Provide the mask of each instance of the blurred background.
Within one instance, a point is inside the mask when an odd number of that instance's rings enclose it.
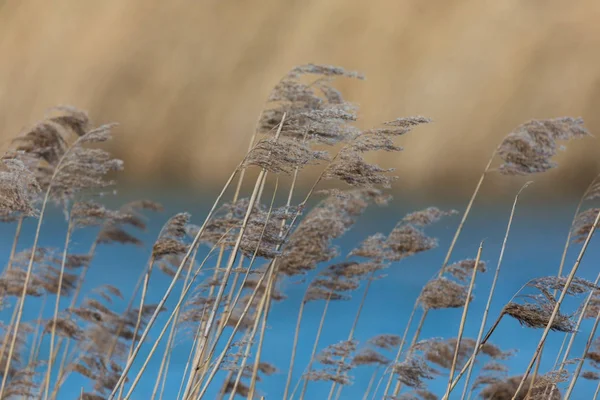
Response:
[[[24,127],[39,120],[50,106],[71,104],[88,111],[96,123],[118,121],[121,125],[115,145],[116,154],[126,161],[126,179],[141,185],[172,184],[194,187],[220,185],[245,152],[257,118],[270,89],[293,66],[312,62],[338,65],[365,73],[365,82],[339,82],[347,98],[361,105],[361,126],[366,127],[401,116],[426,115],[436,121],[401,140],[407,151],[381,163],[399,170],[402,188],[427,193],[451,195],[470,189],[500,138],[527,119],[582,115],[592,133],[600,131],[600,51],[600,4],[591,0],[568,2],[553,0],[504,1],[450,0],[439,2],[372,0],[368,2],[343,0],[169,1],[141,0],[69,1],[20,0],[0,2],[0,135],[4,144]],[[555,196],[583,189],[599,169],[597,140],[570,144],[571,150],[559,158],[562,168],[537,180]]]

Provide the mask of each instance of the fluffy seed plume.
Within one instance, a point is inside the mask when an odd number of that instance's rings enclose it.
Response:
[[[328,159],[328,153],[323,151],[317,151],[313,150],[305,143],[296,139],[283,137],[276,140],[273,138],[269,138],[259,141],[249,153],[245,159],[244,166],[257,166],[273,173],[284,173],[288,174],[298,168],[308,165],[317,164],[319,161]]]
[[[2,215],[7,216],[15,215],[24,216],[33,216],[37,215],[37,209],[35,205],[41,189],[34,175],[25,164],[18,158],[10,158],[5,156],[0,161],[0,211]]]
[[[464,306],[468,292],[468,288],[444,277],[440,277],[429,282],[425,285],[420,294],[419,299],[424,308],[429,309],[459,308]]]
[[[153,256],[157,259],[169,255],[177,255],[187,252],[187,246],[182,241],[186,234],[186,226],[188,223],[191,215],[187,213],[179,213],[169,219],[162,229],[157,240],[153,246]]]
[[[449,274],[459,281],[464,282],[468,282],[472,274],[476,259],[466,259],[449,265],[444,268],[444,272]],[[477,266],[478,272],[486,272],[486,263],[481,260]]]
[[[584,126],[581,118],[564,117],[555,119],[541,120],[532,120],[521,125],[507,135],[498,148],[497,153],[504,162],[499,168],[500,173],[508,175],[524,175],[534,173],[544,172],[557,166],[551,159],[557,152],[559,148],[556,141],[583,137],[591,135]]]
[[[416,356],[412,356],[407,359],[393,366],[393,371],[397,376],[399,381],[406,386],[413,388],[418,388],[420,389],[425,387],[425,380],[429,380],[434,379],[437,372],[428,365],[421,357]]]
[[[533,296],[534,302],[522,304],[511,302],[504,307],[503,313],[516,319],[522,325],[532,328],[545,328],[550,320],[554,307],[555,303],[550,301],[544,296]],[[575,328],[574,324],[568,316],[558,313],[551,326],[551,330],[563,332],[573,332]]]

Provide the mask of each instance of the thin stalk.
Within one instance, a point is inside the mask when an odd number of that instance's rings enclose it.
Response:
[[[92,257],[95,255],[96,248],[98,243],[96,238],[90,247],[88,254],[89,261],[83,266],[82,271],[79,276],[77,282],[70,304],[69,308],[74,308],[78,299],[85,277],[90,266]],[[71,338],[67,338],[60,365],[57,376],[57,380],[53,388],[53,391],[50,397],[53,398],[57,395],[58,387],[56,383],[60,382],[65,372],[64,373],[69,346],[71,342]],[[58,354],[59,349],[62,347],[63,339],[62,336],[58,342],[56,353],[51,357],[55,358]]]
[[[190,351],[184,370],[177,395],[177,400],[179,400],[183,390],[185,382],[185,378],[187,375],[187,371],[188,371],[191,364],[193,355],[193,351]],[[196,346],[199,335],[194,335],[194,339],[192,344],[192,348],[193,350]],[[204,310],[202,310],[201,319],[202,321],[204,318]]]
[[[555,305],[551,316],[544,331],[533,356],[526,370],[512,399],[515,400],[517,393],[519,393],[523,386],[536,360],[540,353],[554,321],[559,311],[559,309],[566,296],[568,289],[574,278],[589,244],[600,219],[600,213],[599,211],[583,245],[579,255],[567,278],[566,282],[560,295]]]
[[[501,321],[504,315],[504,311],[502,311],[499,316],[494,323],[490,328],[481,342],[478,347],[476,347],[477,351],[469,358],[459,373],[450,386],[450,392],[453,390],[464,374],[473,362],[476,356],[489,339]],[[445,395],[441,400],[448,400],[448,395]]]
[[[17,246],[19,241],[23,223],[24,217],[20,216],[18,220],[9,257],[4,272],[10,271],[12,269],[12,265]],[[8,337],[10,335],[5,335],[3,342],[2,348],[2,352],[0,354],[4,354],[4,350],[6,349]],[[11,318],[11,322],[10,326],[13,324],[16,317],[16,311],[18,307],[14,308],[13,315]],[[0,300],[4,303],[5,292],[2,288],[0,291]]]
[[[593,398],[593,400],[597,400],[598,396],[600,393],[600,382],[599,382],[596,388]]]
[[[375,380],[376,376],[378,372],[379,368],[375,368],[375,369],[372,375],[366,390],[363,396],[362,400],[368,400],[368,397]]]
[[[4,338],[1,350],[0,351],[0,355],[4,355],[9,342],[11,337],[10,332],[14,323],[16,319],[18,308],[18,304],[20,301],[20,299],[17,299],[17,302],[13,311],[9,325],[6,328],[6,330],[4,334]]]
[[[471,197],[461,220],[453,238],[450,246],[446,255],[443,263],[438,274],[438,277],[441,277],[444,269],[447,265],[450,259],[458,239],[461,233],[468,216],[474,203],[474,201],[477,196],[494,159],[496,154],[496,150],[494,150],[483,172]]]
[[[239,165],[230,176],[206,217],[204,222],[200,228],[176,272],[168,288],[149,321],[143,333],[137,346],[132,355],[129,359],[115,387],[109,397],[109,400],[113,400],[118,389],[123,383],[137,355],[151,328],[155,322],[166,301],[174,288],[177,281],[184,267],[187,263],[194,249],[199,243],[200,238],[205,229],[208,222],[213,215],[224,194],[236,175],[239,169]]]
[[[41,323],[45,309],[46,301],[47,303],[47,293],[43,297],[38,318],[39,323],[37,324],[32,343],[33,344],[29,356],[28,365],[32,365],[32,364],[37,358],[41,344],[43,336],[43,332],[42,330]]]
[[[181,308],[177,309],[173,324],[171,324],[171,329],[167,340],[167,344],[161,362],[158,375],[156,381],[151,398],[151,400],[155,399],[159,386],[162,381],[162,388],[164,391],[164,386],[169,365],[167,361],[170,357],[171,351],[173,345],[173,341],[175,336],[176,326],[179,319],[180,309]],[[196,248],[184,280],[183,287],[185,288],[187,285],[191,276],[191,272],[193,269],[193,264],[195,259],[197,255],[198,248]],[[182,297],[184,292],[182,291],[180,298]],[[161,398],[162,396],[162,389],[161,391]],[[163,370],[164,372],[164,378],[163,375]]]
[[[291,357],[290,358],[290,362],[287,375],[283,398],[284,400],[288,398],[289,389],[291,382],[293,369],[298,341],[300,329],[304,308],[306,301],[304,298],[301,303],[299,308],[294,336],[293,340]]]
[[[253,367],[253,370],[250,383],[250,389],[247,398],[249,400],[253,399],[256,388],[256,384],[264,340],[267,322],[270,309],[270,306],[272,295],[273,284],[276,274],[274,273],[275,267],[274,265],[267,284],[267,289],[264,294],[264,309],[262,310],[262,322],[259,340]],[[257,318],[261,315],[259,311]]]
[[[567,338],[569,338],[569,335],[564,335],[563,338],[562,342],[554,362],[552,370],[556,370],[558,365],[560,361],[560,358],[563,353],[564,348],[565,350],[565,346],[567,343]]]
[[[140,326],[142,321],[143,309],[145,302],[149,285],[149,281],[151,276],[155,260],[154,254],[152,255],[148,262],[148,266],[144,275],[144,277],[140,302],[136,324],[134,328],[133,338],[128,355],[130,358],[136,343],[136,339],[138,335]]]
[[[56,325],[58,317],[63,280],[69,245],[74,225],[70,215],[69,220],[62,257],[59,276],[58,289],[56,296],[50,339],[50,346],[49,355],[50,353],[46,374],[44,390],[44,400],[48,399],[50,384],[54,350],[54,344],[56,333]]]
[[[311,371],[313,362],[315,358],[323,328],[331,298],[331,293],[329,293],[327,300],[326,300],[315,339],[311,353],[308,365],[306,369],[306,373],[309,373]],[[305,376],[301,379],[304,381],[302,389],[300,396],[300,399],[303,399],[307,390],[308,380]],[[290,398],[291,399],[294,397],[295,389]]]
[[[404,344],[406,343],[406,339],[415,314],[417,309],[418,309],[419,303],[418,301],[415,301],[414,305],[405,328],[398,350],[394,360],[392,366],[398,363],[400,359],[402,352]],[[386,397],[391,387],[392,381],[393,381],[394,373],[390,371],[389,376],[384,392],[384,398]],[[383,374],[375,390],[375,394],[376,394],[383,378],[384,378],[385,374]]]
[[[127,305],[126,310],[124,314],[128,314],[132,310],[133,304],[141,286],[145,275],[143,270],[139,276],[135,286],[133,292]],[[114,352],[118,343],[118,339],[122,330],[125,328],[125,320],[120,322],[120,323],[114,335],[114,339],[111,344],[111,346],[108,351],[105,357],[107,361],[111,359]]]
[[[174,336],[170,338],[172,340],[166,345],[169,346],[169,350],[165,368],[162,378],[161,387],[159,396],[159,400],[162,400],[166,386],[169,369],[169,368],[171,361],[173,343],[175,338],[175,336]],[[176,334],[178,330],[175,330],[174,334]]]
[[[149,283],[155,260],[154,254],[152,254],[148,262],[148,266],[145,273],[142,287],[142,291],[136,324],[135,325],[128,355],[129,359],[132,355],[133,351],[136,344],[136,340],[138,336],[140,326],[141,326],[144,307],[145,302],[148,289]],[[117,398],[120,399],[122,398],[125,385],[122,385]],[[115,337],[115,346],[118,339],[118,334]]]
[[[475,359],[477,350],[481,341],[489,313],[499,276],[505,251],[515,212],[519,197],[525,188],[529,186],[532,182],[527,182],[521,188],[514,199],[509,218],[503,241],[494,276],[486,304],[480,327],[476,341],[474,352],[472,357]],[[461,400],[464,400],[468,390],[469,384],[473,369],[474,363],[471,363],[468,370],[461,398]]]
[[[223,384],[219,393],[217,400],[223,400],[225,396],[228,387],[228,383],[230,382],[233,377],[233,373],[234,373],[231,369],[227,374],[226,378],[224,379]],[[235,354],[233,364],[236,365],[240,357],[236,355]]]
[[[16,250],[20,236],[22,228],[24,217],[20,216],[18,219],[16,228],[10,253],[7,265],[5,269],[5,271],[7,271],[11,270],[14,256],[16,254]]]
[[[420,336],[421,331],[424,325],[425,320],[428,314],[428,309],[424,308],[416,330],[411,341],[409,348],[409,354],[417,341]],[[402,387],[402,383],[399,379],[395,385],[392,397],[398,396],[399,393]],[[417,301],[418,303],[418,298]]]
[[[579,360],[575,371],[572,376],[569,386],[565,395],[564,396],[564,400],[568,400],[571,395],[584,363],[587,355],[593,343],[595,334],[600,320],[600,311],[596,317],[593,327],[588,337],[587,343],[583,353]]]
[[[449,375],[449,379],[446,393],[449,396],[451,390],[450,388],[455,372],[458,359],[459,351],[463,335],[471,298],[475,282],[482,251],[483,247],[483,242],[481,242],[478,250],[475,263],[472,274],[471,279],[462,314],[459,329],[458,335],[457,336],[455,349]]]
[[[375,270],[369,275],[361,301],[347,339],[347,341],[353,340],[357,325],[369,291],[372,282],[374,278]],[[330,389],[328,400],[331,400],[335,389],[337,385],[336,382],[333,382]],[[336,398],[340,397],[342,385],[340,387],[337,393]],[[339,366],[336,374],[340,374],[341,369]],[[345,357],[342,356],[341,363],[345,362]]]
[[[241,255],[235,272],[233,277],[233,281],[228,294],[226,297],[224,304],[223,311],[224,314],[229,314],[229,311],[232,305],[233,295],[237,286],[240,275],[240,271],[242,270],[245,257]],[[220,321],[221,330],[226,322],[225,318]]]
[[[252,344],[252,339],[255,335],[257,330],[260,319],[256,318],[253,323],[252,327],[243,337],[242,343],[246,343],[240,366],[238,368],[237,374],[229,396],[229,400],[234,400],[240,382],[249,356]],[[259,304],[259,308],[262,308],[264,296]],[[227,379],[224,384],[227,385],[229,381]],[[227,387],[223,387],[223,391],[225,391]]]

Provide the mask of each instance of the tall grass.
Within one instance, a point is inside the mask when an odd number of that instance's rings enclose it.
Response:
[[[363,398],[451,398],[458,383],[464,382],[461,400],[477,395],[484,399],[543,399],[575,396],[578,378],[600,378],[594,369],[599,361],[600,346],[595,339],[600,304],[598,284],[576,276],[600,219],[600,209],[583,207],[600,195],[600,184],[592,183],[579,205],[565,248],[583,241],[577,261],[566,277],[562,274],[565,257],[560,261],[559,276],[540,277],[526,282],[488,326],[488,318],[505,250],[510,252],[510,229],[521,190],[516,194],[494,276],[477,338],[467,337],[466,320],[473,310],[479,275],[486,272],[482,243],[475,259],[453,260],[453,253],[488,175],[538,175],[557,166],[553,160],[562,142],[590,135],[579,117],[527,121],[510,132],[491,153],[438,271],[423,287],[414,301],[413,312],[405,326],[398,326],[399,334],[381,333],[359,343],[364,307],[390,267],[438,247],[438,240],[425,233],[429,226],[459,212],[430,207],[398,217],[392,231],[366,236],[342,256],[335,244],[369,207],[384,206],[391,198],[386,192],[396,181],[393,170],[369,163],[364,153],[402,151],[396,140],[432,120],[421,116],[398,118],[369,129],[357,128],[357,107],[346,101],[333,84],[337,79],[363,79],[361,74],[337,67],[311,64],[294,67],[273,89],[251,137],[249,151],[233,171],[199,227],[188,212],[177,213],[166,222],[154,242],[136,286],[127,294],[110,284],[82,293],[83,283],[97,253],[118,245],[143,245],[136,231],[146,229],[145,211],[161,211],[161,205],[145,200],[131,202],[114,211],[94,200],[109,193],[113,174],[124,165],[96,144],[109,140],[114,125],[93,126],[86,113],[71,107],[59,107],[14,140],[2,159],[0,174],[0,206],[4,221],[16,229],[0,286],[5,313],[11,319],[3,324],[0,398],[62,399],[67,388],[78,382],[79,399],[132,399],[147,376],[152,383],[152,399],[202,399],[216,389],[219,397],[306,399],[309,386],[328,384],[326,399]],[[271,345],[266,338],[273,303],[287,301],[283,291],[289,281],[302,282],[305,291],[298,308],[290,349],[279,349],[289,356],[289,364],[275,367],[263,351]],[[544,329],[526,371],[509,371],[507,361],[515,352],[493,345],[495,331],[504,318],[512,318],[531,329]],[[359,291],[359,299],[351,327],[335,327],[348,337],[340,343],[321,343],[332,303],[350,300]],[[422,329],[432,316],[449,309],[463,309],[457,337],[421,337]],[[566,352],[554,370],[529,372],[542,354],[550,330],[570,336]],[[60,253],[43,246],[45,216],[54,204],[63,210],[68,224]],[[594,318],[594,326],[575,368],[567,360],[583,318]],[[316,337],[307,334],[304,317],[309,302],[323,305]],[[177,347],[189,348],[188,366],[175,378],[171,355]],[[70,244],[81,237],[81,229],[95,234],[87,254],[73,254]],[[275,394],[261,379],[276,372],[283,367],[284,392]],[[307,192],[302,193],[296,183],[308,165],[320,171]],[[560,310],[565,298],[586,295],[578,315]],[[358,375],[368,376],[367,391],[358,394],[348,387]],[[21,226],[26,219],[38,219],[34,239],[23,236]],[[38,319],[24,320],[24,306],[41,303],[34,298],[42,298]],[[296,354],[300,345],[312,348],[308,364],[297,366]],[[147,367],[166,341],[157,376]],[[154,281],[160,280],[168,285],[167,291],[150,296]],[[254,176],[251,193],[244,198],[242,182]],[[112,301],[129,299],[125,309],[116,308]],[[181,383],[178,391],[168,383],[167,375]],[[433,383],[440,380],[448,383],[440,393]],[[201,259],[196,259],[202,246],[211,250]],[[477,359],[487,359],[484,367],[475,367]],[[416,327],[411,324],[415,315],[421,315]],[[17,253],[30,239],[31,247]],[[54,306],[46,312],[45,301]]]

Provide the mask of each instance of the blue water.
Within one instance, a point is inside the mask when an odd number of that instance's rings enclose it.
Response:
[[[521,286],[531,278],[556,274],[576,200],[547,203],[532,190],[524,195],[516,214],[490,316],[490,325],[502,307]],[[387,277],[373,283],[358,325],[355,337],[361,343],[378,334],[387,333],[402,334],[409,314],[421,288],[439,269],[459,220],[459,216],[443,219],[426,231],[439,239],[439,248],[392,265],[386,272]],[[141,235],[146,244],[143,248],[115,245],[99,247],[84,288],[84,295],[102,284],[110,283],[120,288],[126,299],[113,305],[117,309],[124,309],[129,294],[145,265],[153,242],[163,223],[176,212],[189,211],[192,215],[192,222],[199,224],[209,208],[214,195],[203,195],[164,191],[160,193],[139,190],[120,193],[119,200],[107,198],[109,205],[116,206],[136,198],[150,198],[163,202],[166,211],[151,217],[148,231]],[[485,203],[476,205],[455,250],[452,261],[475,257],[480,241],[485,240],[482,258],[488,262],[488,272],[479,276],[464,336],[476,338],[510,211],[513,193],[507,193],[493,204]],[[281,287],[288,299],[273,305],[269,319],[262,359],[277,366],[279,372],[262,380],[258,385],[259,393],[269,399],[281,399],[284,387],[298,308],[306,286],[297,279],[290,279]],[[456,208],[462,212],[466,201],[448,203],[437,199],[405,199],[399,197],[386,208],[373,207],[362,216],[355,227],[336,243],[344,254],[367,236],[376,232],[388,233],[405,213],[433,205],[444,209]],[[490,341],[504,349],[521,349],[507,363],[512,374],[520,374],[528,363],[542,331],[522,327],[514,320],[504,319]],[[353,294],[352,300],[331,303],[319,348],[347,339],[362,293],[362,288]],[[306,367],[323,307],[323,302],[308,303],[305,310],[293,379],[293,386]],[[461,310],[432,311],[425,324],[420,338],[455,337],[458,331]],[[172,355],[165,399],[175,399],[191,346],[190,337],[179,335]],[[51,210],[43,225],[41,245],[62,249],[66,224],[60,210]],[[361,399],[373,372],[369,366],[354,370],[354,383],[343,390],[341,399]],[[162,354],[162,345],[132,398],[142,400],[150,398]],[[591,244],[581,266],[579,276],[593,280],[598,272],[599,249],[597,237]],[[543,359],[541,372],[550,370],[563,337],[561,333],[550,333]],[[96,231],[91,229],[76,232],[70,247],[72,253],[86,253]],[[158,303],[171,279],[157,272],[150,283],[149,301]],[[59,399],[78,398],[82,385],[89,386],[77,375],[72,375],[60,393]],[[131,379],[136,374],[168,314],[163,313],[130,374]],[[15,226],[1,225],[0,255],[7,258]],[[327,397],[330,383],[310,383],[306,398],[319,400]],[[582,353],[592,321],[586,321],[572,351],[572,357],[577,357]],[[575,399],[591,398],[595,383],[579,379]],[[30,220],[25,225],[21,249],[29,247],[36,221]],[[26,302],[25,320],[37,318],[40,305],[34,300]],[[439,394],[443,392],[447,379],[444,375],[430,383],[429,389]],[[214,399],[224,377],[220,373],[205,398]],[[569,251],[566,267],[570,269],[579,251],[578,244]],[[176,291],[166,306],[172,310],[180,291]],[[47,339],[41,349],[43,359],[48,352]],[[1,312],[3,321],[8,321],[9,310]],[[463,388],[460,384],[454,394],[458,397]],[[566,307],[576,307],[572,300]],[[592,368],[586,363],[584,370]]]

